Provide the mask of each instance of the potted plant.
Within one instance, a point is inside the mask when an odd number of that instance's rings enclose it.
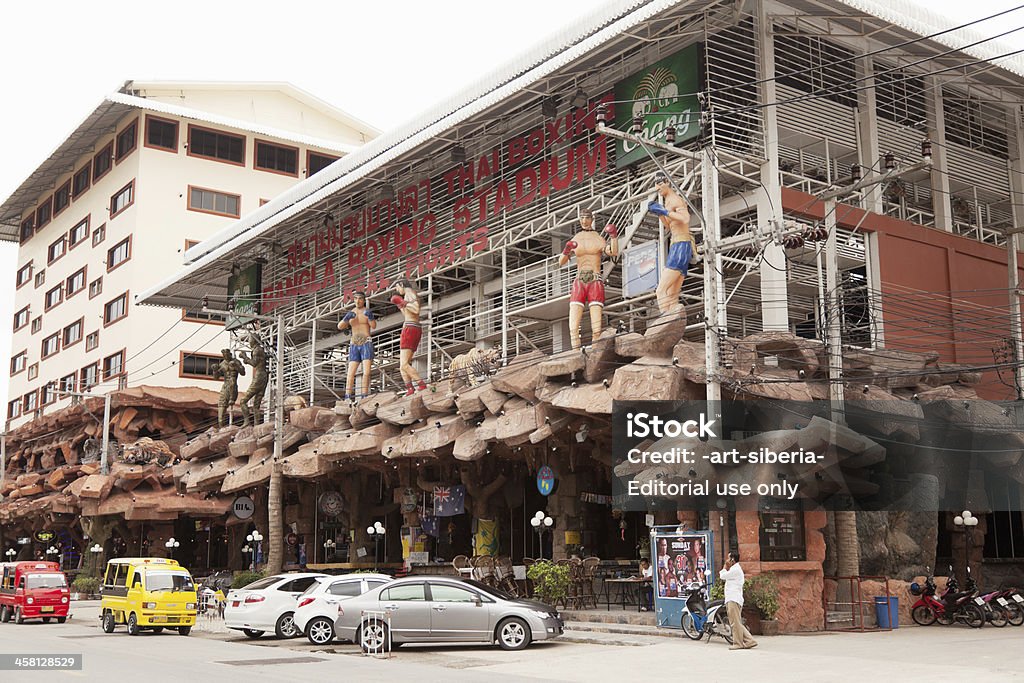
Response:
[[[776,618],[779,608],[779,592],[777,576],[770,572],[766,572],[747,579],[744,583],[744,597],[745,607],[744,611],[751,632],[760,635],[776,635],[780,632]]]
[[[527,576],[534,585],[534,597],[546,604],[553,607],[557,605],[561,600],[563,603],[568,594],[571,581],[570,576],[570,569],[568,565],[560,565],[547,561],[537,561],[527,569]]]
[[[95,577],[80,575],[72,582],[72,589],[74,593],[71,599],[88,599],[95,595],[98,591],[99,585],[99,579]]]

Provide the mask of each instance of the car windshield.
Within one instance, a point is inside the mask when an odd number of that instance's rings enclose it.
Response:
[[[53,588],[62,588],[67,586],[65,577],[61,574],[31,574],[27,576],[27,589]]]
[[[493,587],[472,579],[465,579],[460,582],[469,585],[487,595],[490,595],[505,600],[513,601],[518,599],[517,598],[495,587]]]
[[[191,591],[195,590],[191,577],[186,572],[147,572],[145,581],[146,589],[150,591]]]
[[[283,577],[275,575],[276,576],[267,577],[256,581],[243,587],[243,590],[258,590],[267,588],[280,581]]]

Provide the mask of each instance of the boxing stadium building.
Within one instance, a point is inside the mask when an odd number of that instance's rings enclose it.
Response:
[[[838,388],[917,411],[985,404],[1012,432],[1014,412],[994,402],[1016,398],[1021,338],[1007,281],[1021,181],[1021,114],[1017,96],[1024,63],[999,43],[908,3],[828,0],[775,2],[654,0],[613,3],[589,14],[494,73],[318,173],[186,252],[182,271],[138,296],[140,304],[219,310],[233,326],[259,327],[270,348],[282,324],[285,391],[310,405],[291,412],[281,463],[272,462],[265,430],[210,431],[183,445],[175,479],[181,490],[248,495],[264,509],[274,466],[282,469],[284,522],[312,566],[358,564],[376,549],[365,528],[378,520],[389,530],[380,557],[449,560],[457,554],[563,557],[575,553],[632,561],[648,543],[648,522],[715,530],[716,557],[736,548],[750,573],[774,571],[782,588],[784,630],[823,629],[839,575],[885,575],[896,585],[947,559],[982,567],[993,582],[1020,569],[1021,544],[1003,532],[1020,524],[1020,478],[1000,476],[1009,505],[973,498],[983,524],[969,540],[948,514],[863,514],[850,526],[850,513],[794,509],[779,501],[748,511],[723,498],[696,509],[627,509],[612,493],[612,400],[703,398],[708,390],[729,398],[835,400]],[[604,336],[592,341],[587,315],[582,325],[586,354],[572,351],[567,323],[575,268],[557,263],[585,208],[617,228],[621,257],[602,260]],[[683,308],[661,314],[654,293],[667,238],[649,209],[658,173],[665,173],[694,204],[692,228],[703,247],[734,244],[691,268],[679,295]],[[377,320],[370,398],[345,402],[348,338],[337,329],[358,290],[366,293]],[[389,302],[400,279],[418,287],[423,337],[412,362],[429,387],[408,397],[399,370],[401,312]],[[426,516],[431,499],[463,504],[467,515]],[[554,534],[535,534],[528,520],[538,508],[554,519]],[[240,272],[259,277],[258,295],[235,292]],[[853,533],[854,567],[839,552]],[[1003,462],[1019,470],[1020,452]],[[826,193],[846,188],[833,206]]]

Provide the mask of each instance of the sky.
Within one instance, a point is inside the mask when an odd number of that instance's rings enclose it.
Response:
[[[518,0],[512,4],[458,0],[367,2],[180,0],[171,4],[102,0],[87,2],[8,2],[0,10],[0,24],[21,29],[6,31],[0,47],[4,107],[0,107],[0,149],[8,150],[0,170],[0,196],[7,197],[98,103],[127,80],[233,80],[288,81],[385,131],[415,116],[418,112],[493,70],[602,3],[573,0]],[[970,3],[934,0],[920,4],[962,23],[1019,4],[1008,0],[976,0]],[[7,290],[0,298],[0,321],[12,319],[16,246],[0,243],[0,267]],[[1024,23],[1023,12],[977,27],[990,34]],[[0,358],[9,358],[11,327],[0,322]],[[7,373],[0,371],[0,395],[7,395]],[[1005,42],[1024,47],[1024,37],[1008,36]]]

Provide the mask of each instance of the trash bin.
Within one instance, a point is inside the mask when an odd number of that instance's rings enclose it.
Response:
[[[890,628],[895,629],[899,627],[899,622],[898,597],[894,596],[887,597],[883,596],[874,597],[877,623],[879,628],[888,629]]]

